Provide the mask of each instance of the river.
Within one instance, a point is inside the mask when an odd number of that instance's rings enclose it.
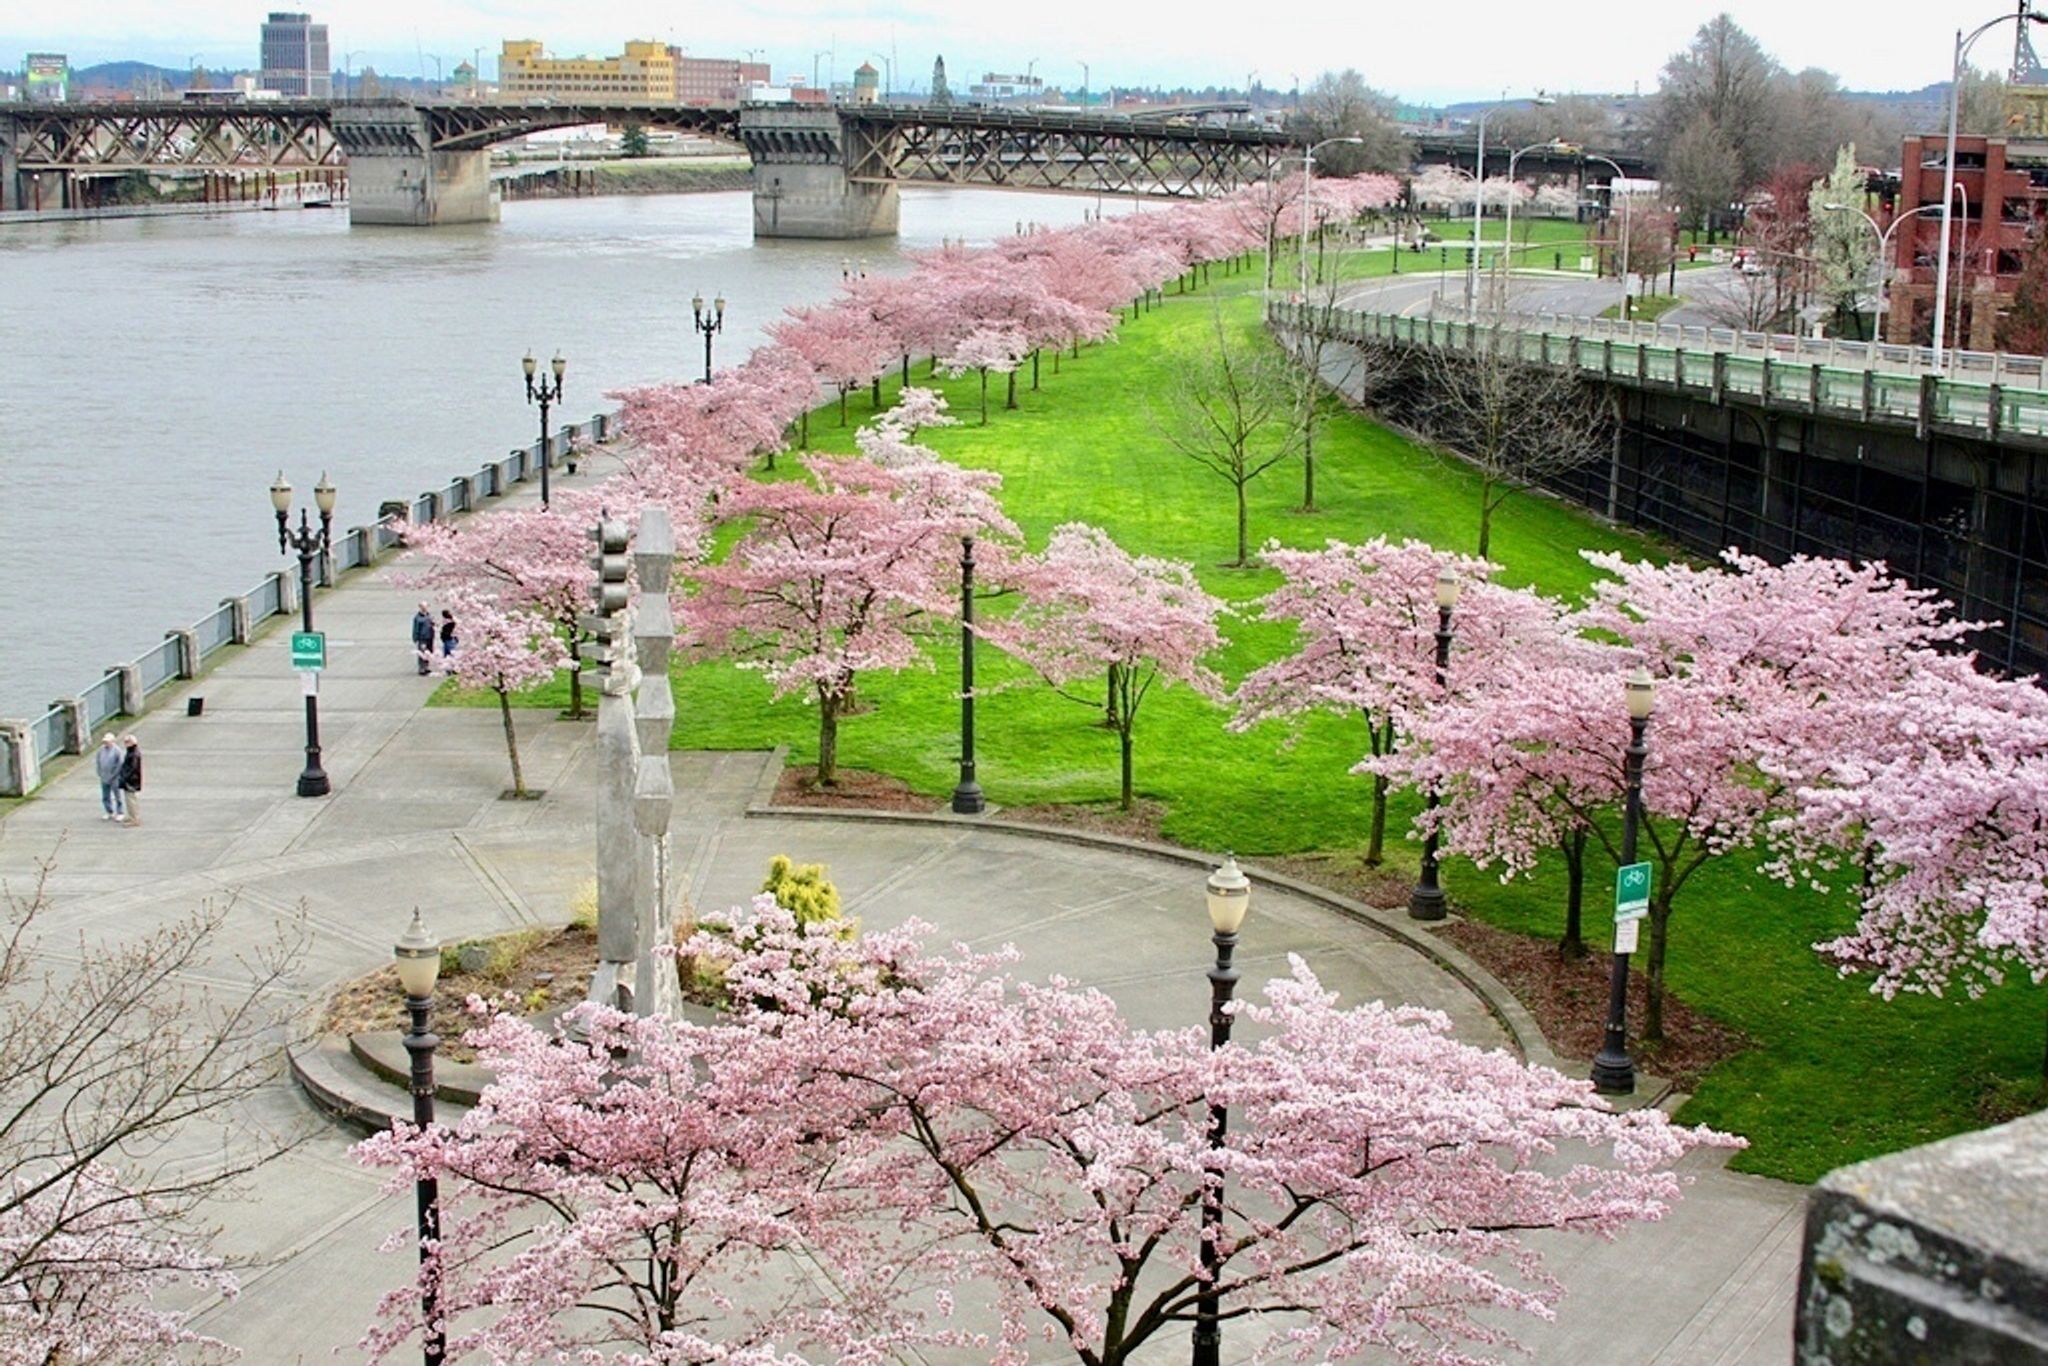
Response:
[[[907,269],[905,253],[956,238],[979,243],[1014,231],[1018,222],[1077,223],[1097,202],[1085,197],[918,187],[902,192],[901,236],[855,243],[752,241],[750,196],[740,193],[508,202],[501,223],[423,230],[350,228],[340,210],[0,226],[0,716],[28,716],[73,693],[281,566],[267,488],[281,467],[306,500],[323,469],[340,489],[337,528],[369,521],[381,500],[413,497],[537,437],[537,415],[525,401],[519,357],[567,357],[565,420],[578,421],[607,406],[607,389],[701,373],[703,344],[691,327],[691,293],[728,298],[717,363],[740,360],[788,305],[830,297],[846,260],[879,273]]]

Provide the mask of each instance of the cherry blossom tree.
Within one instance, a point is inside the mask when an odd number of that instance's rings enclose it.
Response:
[[[362,1344],[375,1362],[399,1355],[423,1334],[420,1288],[435,1290],[449,1360],[614,1359],[670,1364],[709,1362],[802,1366],[776,1343],[810,1340],[836,1349],[841,1360],[872,1361],[905,1337],[888,1302],[896,1281],[873,1270],[883,1259],[865,1256],[862,1276],[839,1275],[848,1300],[818,1305],[800,1279],[772,1299],[762,1295],[782,1253],[799,1246],[829,1267],[865,1237],[817,1150],[842,1135],[845,1119],[817,1106],[794,1115],[788,1102],[804,1085],[793,1056],[768,1033],[664,1017],[638,1017],[586,1004],[558,1028],[542,1031],[514,1013],[489,1014],[467,1037],[493,1080],[457,1126],[424,1130],[402,1123],[356,1147],[360,1162],[389,1172],[392,1193],[429,1177],[443,1183],[443,1232],[414,1285],[387,1293]],[[385,1247],[412,1251],[415,1237],[400,1232]]]
[[[1013,374],[1023,356],[1029,351],[1024,334],[1012,326],[996,324],[977,327],[958,338],[952,345],[943,361],[948,373],[956,377],[973,370],[980,374],[980,425],[986,425],[988,420],[988,375],[991,370],[1004,374]]]
[[[922,1273],[945,1285],[992,1290],[1003,1327],[987,1359],[1020,1364],[1037,1329],[1088,1363],[1122,1363],[1164,1334],[1186,1332],[1209,1288],[1262,1352],[1309,1351],[1330,1359],[1378,1349],[1416,1360],[1468,1360],[1462,1345],[1505,1342],[1496,1312],[1548,1314],[1558,1287],[1542,1275],[1520,1235],[1538,1229],[1606,1234],[1665,1212],[1682,1187],[1670,1166],[1696,1145],[1735,1146],[1726,1136],[1674,1126],[1653,1108],[1615,1115],[1579,1081],[1453,1041],[1442,1014],[1373,1003],[1343,1009],[1301,961],[1236,1011],[1267,1037],[1212,1050],[1203,1030],[1138,1031],[1103,993],[1012,980],[1006,954],[937,956],[922,948],[923,926],[848,938],[759,902],[731,928],[693,940],[691,951],[721,955],[740,1023],[805,1058],[803,1107],[858,1117],[832,1151],[837,1188],[868,1194],[874,1222],[909,1229]],[[1224,1211],[1213,1286],[1201,1267],[1203,1195],[1221,1185]],[[1236,1119],[1220,1152],[1210,1144],[1208,1105],[1229,1105]]]
[[[1587,551],[1586,558],[1611,576],[1595,583],[1590,604],[1565,620],[1573,648],[1548,657],[1508,655],[1489,690],[1458,698],[1416,721],[1412,744],[1371,765],[1399,780],[1436,783],[1444,800],[1435,818],[1447,845],[1480,863],[1499,862],[1510,876],[1531,867],[1538,852],[1582,826],[1618,861],[1615,824],[1603,818],[1622,798],[1627,730],[1621,681],[1629,668],[1645,664],[1658,681],[1643,790],[1642,855],[1656,866],[1645,965],[1648,1040],[1661,1040],[1665,957],[1672,911],[1687,882],[1710,859],[1745,849],[1782,853],[1773,865],[1786,877],[1784,820],[1828,767],[1867,709],[1907,683],[1944,646],[1974,627],[1948,619],[1930,594],[1909,588],[1880,567],[1802,558],[1777,566],[1730,551],[1724,570],[1650,564]]]
[[[1441,551],[1414,539],[1397,544],[1378,538],[1358,546],[1332,540],[1318,550],[1293,550],[1269,542],[1260,559],[1283,576],[1281,585],[1256,604],[1262,620],[1294,622],[1297,650],[1248,674],[1236,689],[1230,730],[1243,731],[1268,720],[1327,710],[1365,719],[1371,756],[1391,755],[1409,722],[1440,704],[1447,686],[1456,694],[1482,686],[1507,654],[1545,648],[1558,635],[1562,605],[1529,592],[1500,588],[1490,582],[1498,567],[1486,561]],[[1447,571],[1459,584],[1450,667],[1441,682],[1435,668],[1438,578]],[[1389,777],[1372,772],[1371,818],[1365,862],[1382,862]]]
[[[487,597],[457,593],[449,597],[458,627],[458,643],[453,652],[436,660],[437,669],[464,690],[488,689],[498,700],[513,784],[510,795],[518,800],[530,797],[524,781],[511,705],[512,693],[546,682],[569,663],[569,653],[547,619],[526,611],[512,610]]]
[[[875,327],[871,314],[864,308],[842,301],[826,306],[790,308],[788,318],[767,328],[770,337],[807,361],[819,378],[838,390],[840,425],[847,424],[847,394],[877,376],[897,351],[892,335]]]
[[[818,703],[820,719],[817,782],[837,782],[838,723],[861,671],[930,665],[912,633],[922,621],[954,611],[954,567],[960,536],[1017,535],[995,498],[1000,476],[926,459],[888,468],[867,459],[813,456],[803,460],[808,479],[739,485],[721,503],[721,513],[745,530],[726,558],[697,572],[698,591],[679,604],[686,636],[704,651],[727,652],[766,674],[777,698],[803,690]]]
[[[797,917],[768,896],[706,923],[680,952],[718,964],[729,1011],[713,1025],[581,1008],[582,1040],[499,1015],[474,1036],[495,1079],[460,1126],[424,1133],[405,1126],[358,1147],[400,1190],[418,1176],[441,1177],[451,1216],[423,1276],[450,1315],[450,1354],[527,1360],[623,1348],[648,1362],[771,1361],[782,1343],[818,1342],[846,1361],[876,1361],[903,1344],[951,1342],[1001,1366],[1022,1366],[1032,1337],[1046,1335],[1087,1363],[1119,1363],[1193,1322],[1208,1290],[1263,1356],[1293,1350],[1334,1358],[1379,1350],[1413,1361],[1475,1361],[1468,1349],[1510,1342],[1501,1314],[1551,1315],[1560,1292],[1523,1236],[1539,1230],[1609,1236],[1668,1211],[1685,1184],[1674,1168],[1689,1150],[1739,1141],[1673,1124],[1654,1106],[1617,1115],[1582,1082],[1452,1040],[1444,1015],[1372,1003],[1346,1008],[1294,957],[1287,975],[1235,1009],[1265,1037],[1212,1050],[1202,1030],[1136,1030],[1101,992],[1015,980],[1012,954],[931,953],[922,924],[854,935]],[[365,1344],[381,1360],[419,1331],[416,1289],[389,1295]],[[1000,1326],[992,1338],[951,1326],[954,1295],[991,1299]],[[1202,1262],[1204,1196],[1223,1194],[1213,1283]],[[1228,1105],[1240,1122],[1212,1147],[1209,1104]],[[828,1274],[797,1273],[773,1254],[800,1251]]]
[[[1120,805],[1127,811],[1134,805],[1133,739],[1140,706],[1154,685],[1183,684],[1217,701],[1225,695],[1221,678],[1202,661],[1225,644],[1216,624],[1226,605],[1200,587],[1190,564],[1127,553],[1098,528],[1077,522],[1056,527],[1042,553],[1021,558],[1007,575],[1023,599],[1015,612],[982,625],[982,634],[1029,664],[1065,696],[1093,707],[1094,700],[1063,691],[1070,683],[1109,676],[1109,721],[1120,739]]]

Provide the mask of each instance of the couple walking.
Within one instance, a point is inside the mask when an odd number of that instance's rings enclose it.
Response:
[[[412,622],[412,638],[420,676],[429,673],[437,636],[437,627],[431,612],[426,603],[421,603]],[[443,609],[438,627],[438,636],[442,657],[450,657],[455,652],[458,641],[455,621],[450,610]]]
[[[100,782],[103,819],[139,826],[139,796],[142,786],[142,756],[134,734],[123,735],[118,741],[112,733],[105,734],[95,757],[95,770]]]

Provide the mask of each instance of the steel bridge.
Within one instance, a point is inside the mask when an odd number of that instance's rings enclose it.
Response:
[[[1216,121],[1234,106],[1144,110],[1142,116],[901,105],[854,106],[686,105],[643,103],[284,100],[217,104],[197,101],[0,105],[0,209],[71,205],[91,181],[138,172],[165,174],[349,173],[353,221],[427,225],[495,217],[483,155],[494,144],[553,129],[603,123],[696,133],[741,142],[756,162],[756,185],[772,209],[756,223],[766,235],[858,236],[895,231],[894,185],[923,182],[1170,196],[1201,196],[1271,176],[1296,140],[1277,131]]]

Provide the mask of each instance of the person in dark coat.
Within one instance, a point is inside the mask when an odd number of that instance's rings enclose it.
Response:
[[[452,656],[458,643],[456,623],[450,610],[444,609],[441,615],[439,633],[443,657]]]
[[[120,780],[125,810],[125,824],[139,825],[139,796],[143,783],[142,758],[137,738],[131,733],[122,737],[124,752]]]
[[[434,619],[426,603],[421,603],[412,621],[411,636],[420,676],[429,673],[429,662],[434,653],[436,630]]]

